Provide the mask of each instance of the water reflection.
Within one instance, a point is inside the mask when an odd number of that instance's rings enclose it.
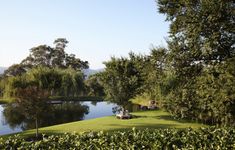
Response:
[[[107,116],[114,115],[114,112],[112,112],[113,108],[115,109],[118,105],[110,102],[104,101],[100,102],[94,101],[87,101],[83,102],[67,102],[60,104],[55,104],[51,105],[52,109],[45,114],[43,116],[41,120],[40,121],[40,127],[43,127],[57,124],[66,123],[74,121],[84,120],[102,117]],[[20,112],[14,105],[15,104],[7,104],[9,105],[3,104],[5,105],[0,105],[0,135],[8,134],[23,131],[21,130],[31,129],[35,128],[35,124],[34,120],[31,120],[24,117]],[[130,112],[137,111],[139,110],[139,106],[129,103],[124,105],[120,105]]]
[[[83,119],[85,115],[89,113],[89,108],[87,105],[83,105],[79,103],[71,102],[66,102],[64,103],[58,104],[54,104],[52,105],[50,110],[45,114],[43,114],[39,121],[39,126],[42,127],[58,124],[64,123],[81,120]],[[26,118],[16,107],[14,104],[8,104],[4,106],[3,114],[5,119],[5,120],[10,127],[13,128],[20,128],[23,130],[31,129],[35,128],[35,121],[31,119]]]

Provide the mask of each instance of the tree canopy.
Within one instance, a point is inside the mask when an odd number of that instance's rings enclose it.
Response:
[[[81,71],[81,70],[89,68],[88,61],[83,61],[75,56],[74,54],[67,54],[65,51],[66,45],[67,47],[68,41],[64,38],[59,38],[54,41],[55,47],[51,47],[46,45],[41,45],[34,47],[30,49],[30,54],[23,60],[22,60],[20,64],[15,64],[9,67],[4,73],[5,76],[12,76],[21,75],[21,74],[26,72],[34,67],[41,66],[52,68],[60,68],[62,69],[71,68],[77,71]]]
[[[102,72],[101,78],[102,84],[104,87],[105,94],[107,99],[115,102],[119,104],[122,104],[126,102],[131,98],[137,93],[139,92],[138,88],[140,87],[140,83],[142,82],[139,70],[137,70],[137,69],[134,62],[137,57],[132,53],[130,53],[130,58],[126,58],[122,57],[123,58],[118,58],[112,57],[110,61],[106,62],[105,61],[106,68],[104,72]]]
[[[235,41],[234,30],[234,1],[230,0],[226,1],[220,0],[213,0],[209,1],[205,0],[197,1],[185,1],[181,0],[177,1],[171,0],[158,0],[159,12],[166,15],[166,20],[170,22],[170,34],[168,42],[169,52],[168,56],[172,66],[172,70],[174,73],[176,82],[178,82],[177,89],[173,90],[166,103],[168,103],[168,109],[174,114],[180,117],[184,117],[199,120],[208,123],[228,124],[234,121],[235,116],[234,111],[235,102],[234,91],[233,89],[235,76],[232,72],[234,72],[234,67],[235,49],[234,45]]]

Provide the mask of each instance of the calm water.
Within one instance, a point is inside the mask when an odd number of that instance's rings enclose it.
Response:
[[[41,119],[40,126],[47,126],[69,122],[81,120],[85,120],[100,117],[113,115],[113,108],[117,106],[116,104],[105,102],[68,102],[70,103],[66,103],[53,105],[53,110]],[[34,122],[35,121],[26,119],[20,115],[14,107],[10,107],[5,105],[0,105],[0,135],[8,134],[13,133],[19,132],[27,129],[31,129],[34,128]]]

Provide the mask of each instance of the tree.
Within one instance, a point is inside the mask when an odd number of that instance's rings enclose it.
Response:
[[[65,52],[65,48],[68,43],[68,41],[64,38],[59,38],[54,41],[55,46],[54,48],[46,45],[40,45],[32,48],[31,47],[29,56],[22,60],[20,64],[17,64],[13,65],[7,69],[4,73],[5,76],[13,76],[20,75],[26,72],[35,67],[41,66],[45,67],[54,68],[62,68],[60,69],[72,68],[77,71],[81,71],[81,70],[89,68],[89,66],[87,61],[83,61],[75,56],[74,54],[68,54]]]
[[[26,67],[27,66],[28,68],[32,68],[34,65],[34,67],[39,66],[43,66],[48,67],[52,66],[52,61],[51,63],[52,59],[51,61],[52,57],[51,54],[53,50],[54,49],[49,46],[45,45],[39,45],[39,46],[31,48],[30,51],[30,55],[20,63]]]
[[[19,86],[23,88],[27,87],[29,81],[35,84],[37,87],[50,91],[50,96],[69,96],[73,97],[83,95],[85,92],[84,76],[82,72],[81,71],[77,71],[71,68],[65,69],[53,68],[53,69],[41,66],[38,66],[21,75],[22,76],[15,76],[6,78],[1,81],[0,88],[5,98],[14,98],[15,96],[15,87]]]
[[[144,85],[145,93],[148,93],[152,99],[158,100],[158,101],[162,99],[162,93],[161,89],[163,84],[164,84],[164,80],[166,77],[167,71],[169,71],[169,68],[167,62],[167,49],[162,47],[157,47],[159,48],[153,48],[149,56],[148,55],[146,60],[145,58],[145,63],[142,62],[143,67],[142,71],[144,76]]]
[[[234,123],[235,121],[235,86],[234,88],[235,82],[235,70],[234,66],[235,62],[235,58],[233,58],[222,64],[219,64],[212,69],[213,68],[205,68],[202,75],[198,78],[197,91],[199,99],[199,116],[202,121],[203,119],[203,122],[213,124],[218,123],[224,125],[230,125]],[[216,73],[215,75],[215,71],[216,69]]]
[[[102,85],[104,86],[104,90],[106,95],[106,99],[117,103],[121,105],[125,105],[128,101],[129,99],[133,97],[137,94],[139,90],[137,89],[140,87],[142,80],[141,80],[139,71],[137,70],[133,61],[134,57],[131,53],[130,55],[130,59],[126,58],[118,58],[112,57],[110,61],[106,62],[105,63],[106,67],[105,71],[101,73],[101,77]]]
[[[6,82],[0,74],[0,97],[3,97],[3,93],[5,86],[5,82]]]
[[[50,69],[43,67],[37,67],[24,74],[20,75],[22,76],[9,77],[6,86],[4,93],[5,94],[7,94],[8,98],[14,98],[14,108],[21,113],[20,114],[22,115],[28,120],[32,119],[35,120],[36,134],[37,138],[38,136],[38,122],[42,117],[42,116],[46,114],[50,108],[48,104],[48,100],[50,95],[51,95],[51,89],[54,89],[59,88],[60,84],[60,78],[59,74]]]
[[[41,116],[46,113],[49,108],[49,106],[47,102],[49,96],[49,92],[46,90],[41,89],[35,86],[28,86],[25,88],[17,88],[16,93],[15,109],[17,109],[27,118],[33,119],[35,120],[36,136],[37,138],[38,136],[38,121],[39,121]]]
[[[102,85],[101,77],[102,73],[99,73],[92,75],[88,77],[88,78],[85,82],[86,87],[87,85],[87,91],[88,95],[93,96],[99,97],[103,97],[105,95],[104,92],[104,87]]]
[[[55,47],[52,52],[52,54],[51,54],[53,59],[52,60],[52,66],[58,67],[60,68],[64,68],[66,66],[65,61],[65,50],[66,44],[69,42],[64,38],[59,38],[54,41]]]
[[[188,81],[193,77],[200,75],[203,67],[224,61],[229,58],[233,57],[235,53],[234,45],[235,41],[234,31],[234,20],[233,16],[234,2],[231,0],[226,1],[220,0],[213,0],[209,1],[205,0],[189,1],[180,0],[176,2],[177,1],[171,0],[158,0],[159,10],[160,13],[166,14],[167,20],[171,22],[170,29],[170,39],[168,42],[170,51],[170,55],[175,69],[180,76],[188,77]]]
[[[74,69],[75,70],[80,71],[84,69],[88,69],[89,68],[88,61],[83,61],[78,58],[76,58],[74,54],[69,54],[71,55],[66,54],[65,59],[66,66]]]
[[[177,1],[171,0],[158,0],[159,12],[164,14],[167,16],[167,20],[171,22],[170,29],[170,36],[171,42],[174,42],[175,48],[170,50],[179,56],[173,55],[181,60],[183,56],[185,60],[184,63],[188,63],[190,65],[194,65],[195,61],[197,61],[197,63],[210,64],[223,61],[234,56],[234,45],[235,41],[234,30],[234,0],[228,0],[227,1],[221,0],[203,0],[189,1],[181,0]]]
[[[45,78],[43,79],[39,77],[47,77],[49,76],[44,76],[41,74],[47,75],[47,71],[43,72],[40,74],[33,74],[38,70],[40,70],[40,68],[38,69],[34,69],[27,73],[20,76],[10,77],[8,78],[4,92],[8,97],[9,98],[14,98],[14,100],[13,104],[9,104],[12,105],[21,115],[21,119],[23,115],[25,119],[31,119],[35,120],[36,134],[37,137],[38,135],[38,122],[42,116],[46,113],[49,108],[48,102],[48,98],[50,95],[50,90],[51,86],[50,82],[45,82],[45,80],[49,80]]]
[[[53,51],[52,52],[52,56],[53,60],[52,61],[52,65],[61,68],[66,68],[70,67],[76,70],[80,70],[89,68],[88,63],[87,61],[83,61],[78,58],[76,58],[74,54],[69,54],[65,53],[65,48],[69,42],[64,38],[59,38],[54,41],[55,47]]]
[[[14,76],[21,75],[26,72],[25,67],[24,69],[23,65],[17,64],[15,64],[11,66],[6,70],[4,72],[4,76]]]
[[[67,68],[69,69],[59,70],[57,70],[61,73],[62,77],[61,86],[59,90],[60,95],[67,96],[72,96],[72,97],[76,96],[83,95],[84,91],[85,91],[84,78],[83,73],[81,71],[77,71],[71,68]]]
[[[174,74],[174,81],[176,86],[168,95],[166,102],[174,107],[168,107],[168,110],[177,116],[183,118],[198,119],[202,121],[205,120],[207,123],[230,124],[235,121],[235,120],[228,116],[232,114],[234,97],[230,94],[235,92],[233,88],[229,88],[229,86],[221,86],[225,83],[230,86],[233,82],[225,82],[225,79],[234,80],[235,76],[223,69],[224,64],[229,68],[233,66],[230,62],[235,56],[235,49],[234,45],[235,41],[234,30],[234,1],[230,0],[226,1],[220,0],[213,0],[209,1],[205,0],[187,1],[181,0],[177,1],[171,0],[158,0],[159,12],[165,14],[167,18],[166,20],[171,22],[170,29],[170,36],[168,42],[169,51],[168,55],[169,63]],[[223,118],[231,118],[229,122]],[[213,86],[214,90],[213,90],[208,86]],[[224,109],[217,109],[218,106]],[[206,82],[210,81],[210,85]],[[172,98],[175,100],[170,100]]]

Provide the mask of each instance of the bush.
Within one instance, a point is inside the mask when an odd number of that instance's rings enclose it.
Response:
[[[10,137],[4,140],[0,138],[0,149],[51,149],[91,149],[108,149],[106,150],[115,149],[179,149],[211,149],[209,150],[218,149],[235,149],[235,129],[229,128],[219,128],[211,127],[209,128],[203,128],[196,130],[190,128],[181,130],[173,129],[158,129],[152,130],[148,129],[142,130],[136,130],[136,129],[125,131],[117,131],[110,133],[99,132],[97,133],[93,132],[81,134],[70,134],[66,133],[62,135],[58,135],[44,136],[42,140],[33,142],[34,141],[29,142],[19,138],[19,136]]]

